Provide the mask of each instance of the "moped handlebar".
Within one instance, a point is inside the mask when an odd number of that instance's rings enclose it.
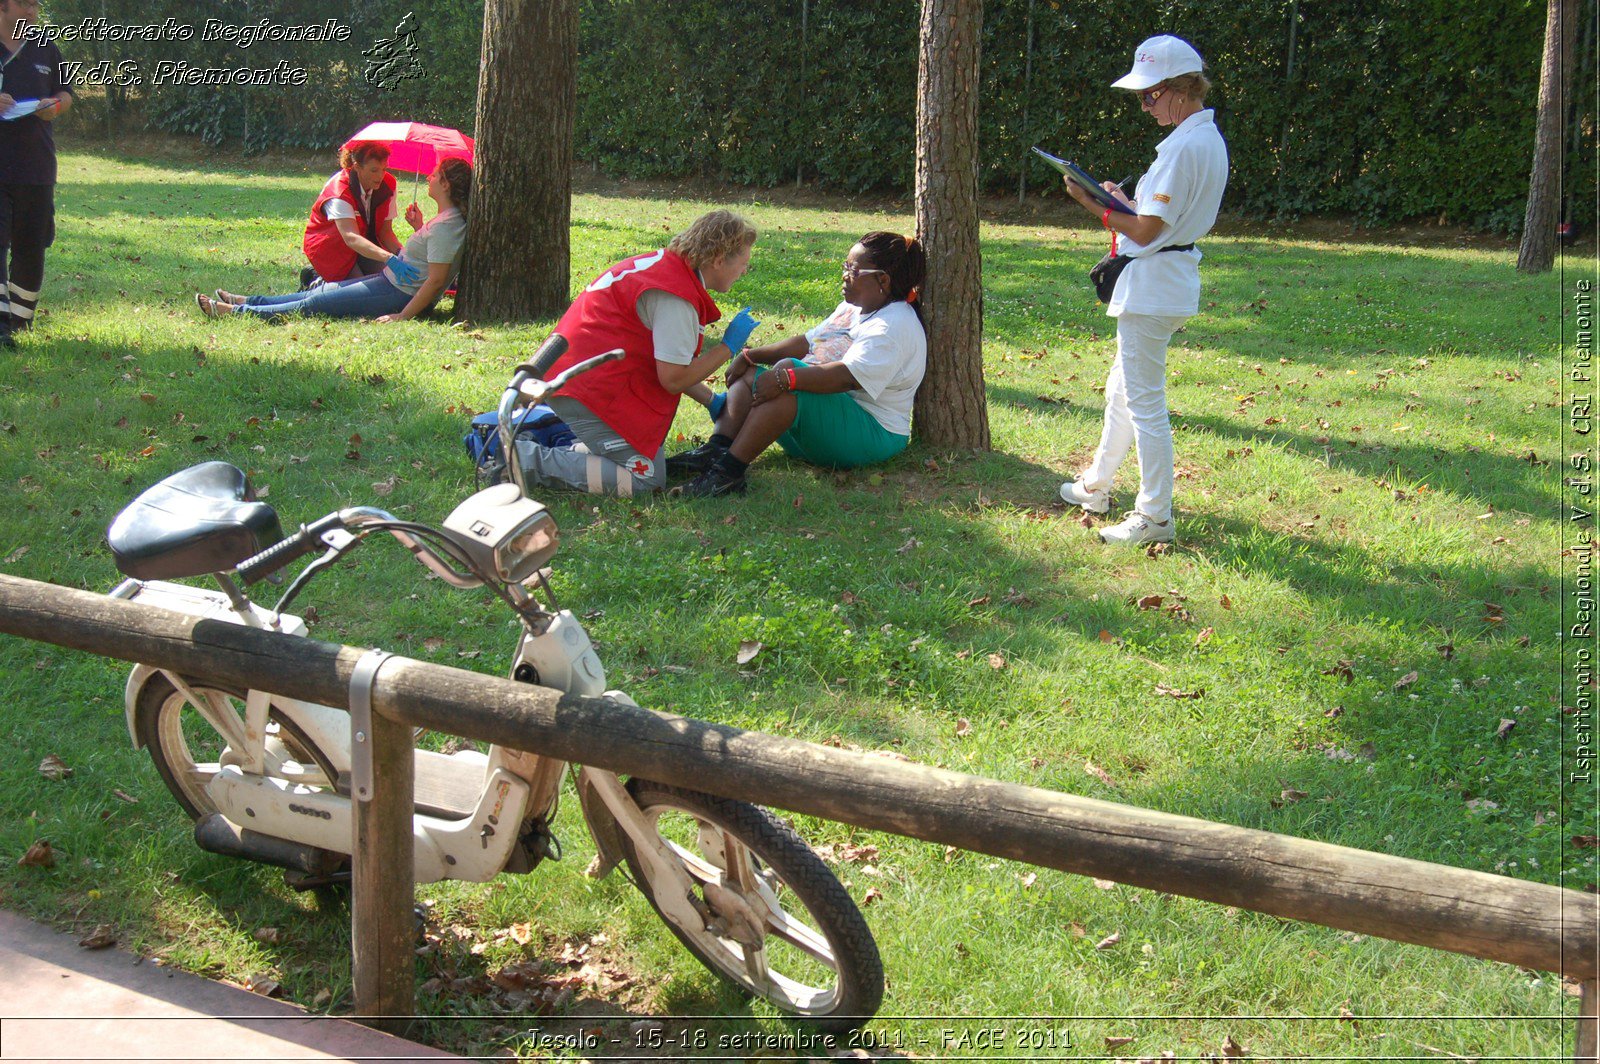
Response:
[[[340,513],[332,513],[309,525],[302,525],[297,532],[239,564],[236,573],[246,585],[255,583],[307,555],[315,553],[322,548],[322,536],[329,531],[342,527]]]

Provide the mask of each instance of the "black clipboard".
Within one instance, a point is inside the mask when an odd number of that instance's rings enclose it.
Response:
[[[1086,191],[1096,202],[1117,212],[1136,216],[1136,211],[1126,206],[1101,187],[1093,177],[1072,161],[1061,159],[1035,146],[1031,149],[1050,166],[1066,176],[1071,182]]]

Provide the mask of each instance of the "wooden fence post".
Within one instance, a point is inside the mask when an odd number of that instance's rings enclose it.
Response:
[[[1591,978],[1581,984],[1581,996],[1580,1015],[1577,1022],[1577,1033],[1574,1059],[1577,1064],[1597,1064],[1597,1036],[1600,1032],[1600,1022],[1597,1018],[1597,1013],[1600,1009],[1600,981]]]
[[[412,728],[371,711],[372,682],[386,655],[372,651],[358,663],[351,685],[354,822],[352,913],[353,984],[355,1012],[366,1024],[401,1036],[406,1033],[414,1015],[414,894],[413,871],[414,754]]]

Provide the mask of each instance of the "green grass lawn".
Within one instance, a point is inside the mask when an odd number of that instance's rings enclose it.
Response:
[[[977,456],[913,449],[880,470],[833,475],[769,454],[754,467],[749,497],[696,504],[549,496],[566,541],[554,567],[562,603],[585,617],[614,683],[648,707],[809,740],[888,750],[959,771],[1543,882],[1594,883],[1594,852],[1567,848],[1593,810],[1561,806],[1558,671],[1562,530],[1557,280],[1516,275],[1511,248],[1341,241],[1333,228],[1241,227],[1206,240],[1204,312],[1176,337],[1169,362],[1177,446],[1179,546],[1165,557],[1108,549],[1056,501],[1056,488],[1093,449],[1113,335],[1083,276],[1102,249],[1091,218],[1054,207],[985,224],[986,366],[994,452]],[[344,505],[380,504],[409,519],[439,520],[474,487],[459,437],[547,329],[300,321],[281,326],[199,318],[192,291],[291,289],[305,208],[325,173],[66,153],[40,327],[0,360],[0,570],[75,587],[107,590],[119,579],[102,539],[106,524],[137,490],[191,463],[221,458],[247,468],[289,525]],[[1077,1017],[1002,1022],[1012,1056],[1205,1056],[1230,1036],[1257,1058],[1559,1057],[1575,1005],[1555,977],[929,846],[802,819],[812,843],[876,845],[877,858],[838,865],[877,933],[889,978],[885,1016],[869,1030],[920,1055],[999,1055],[941,1042],[990,1024],[938,1016]],[[205,854],[123,725],[121,664],[9,639],[0,642],[0,904],[62,926],[115,925],[122,945],[217,978],[274,980],[291,999],[331,1012],[349,1008],[348,909],[342,895],[294,895],[275,872]],[[522,960],[585,976],[571,1009],[613,1017],[549,1027],[621,1029],[649,1012],[732,1014],[712,1031],[784,1033],[788,1025],[728,993],[681,950],[626,881],[583,879],[590,848],[571,801],[559,825],[569,859],[486,885],[429,885],[440,942],[419,964],[430,1039],[459,1051],[530,1050],[526,1020],[498,1018],[480,977]],[[515,628],[487,597],[429,582],[401,549],[363,551],[307,592],[320,637],[496,672],[508,667]],[[844,200],[773,203],[736,195],[762,232],[751,271],[722,304],[753,306],[767,340],[808,328],[838,301],[838,262],[863,231],[911,226],[910,214],[867,212]],[[607,186],[574,201],[574,279],[666,240],[708,203]],[[685,403],[673,433],[687,443],[709,431],[702,409]],[[55,846],[56,868],[17,867],[16,859],[40,837]],[[52,783],[35,770],[52,753],[76,771]],[[1137,470],[1130,460],[1116,494],[1131,503]],[[765,644],[751,664],[734,663],[742,640]],[[588,968],[557,962],[587,944]]]

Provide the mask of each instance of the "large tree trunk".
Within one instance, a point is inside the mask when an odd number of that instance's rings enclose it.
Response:
[[[920,35],[915,190],[917,238],[925,245],[928,277],[921,296],[928,341],[928,371],[915,399],[915,426],[918,439],[937,447],[988,449],[990,442],[982,364],[982,299],[978,207],[977,130],[982,0],[923,0]]]
[[[556,317],[569,303],[571,178],[576,88],[578,0],[486,0],[476,118],[476,167],[457,308],[457,316],[477,321],[514,321]]]
[[[1518,270],[1531,273],[1548,271],[1553,266],[1556,244],[1556,230],[1561,206],[1565,105],[1571,78],[1574,33],[1578,3],[1574,0],[1547,0],[1547,23],[1538,103],[1536,135],[1528,198],[1517,265]]]

